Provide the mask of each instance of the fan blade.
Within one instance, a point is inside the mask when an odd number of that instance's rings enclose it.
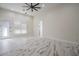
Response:
[[[42,7],[34,7],[40,9]]]
[[[29,8],[27,9],[25,10],[27,10],[31,9]]]
[[[32,8],[32,4],[31,2],[31,6]]]
[[[38,3],[34,5],[34,7],[40,4]]]
[[[24,3],[28,6],[31,6],[27,3]]]
[[[33,12],[33,8],[31,8],[32,13]]]
[[[38,11],[35,7],[34,10]]]

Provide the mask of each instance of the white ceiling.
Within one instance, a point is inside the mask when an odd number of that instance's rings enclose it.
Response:
[[[30,10],[28,11],[27,12],[28,15],[34,16],[40,13],[45,12],[52,9],[56,9],[55,8],[60,6],[61,5],[63,4],[50,3],[40,3],[40,6],[42,6],[42,8],[38,11],[31,12]],[[26,13],[23,11],[23,7],[22,6],[26,5],[23,3],[0,3],[0,7],[10,10],[15,11],[20,13],[24,13],[22,14]],[[43,6],[44,6],[45,7],[43,7]]]

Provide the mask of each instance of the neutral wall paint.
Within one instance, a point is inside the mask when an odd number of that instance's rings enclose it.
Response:
[[[43,18],[38,16],[33,18],[34,20],[33,21],[34,27],[33,25],[34,29],[33,27],[34,31],[34,36],[39,37],[41,36],[42,37],[43,35],[44,34],[39,32],[41,32],[40,27],[40,21],[42,21],[42,28],[43,26]],[[42,32],[43,32],[43,31],[42,30]],[[41,34],[42,34],[42,35],[41,35]]]
[[[38,15],[34,17],[35,22],[34,26],[35,24],[35,33],[37,37],[37,33],[38,34],[36,30],[37,30],[38,26],[37,27],[37,22],[39,22],[39,20],[43,20],[43,36],[46,37],[52,37],[52,38],[65,40],[72,41],[77,41],[78,43],[79,39],[79,29],[78,31],[79,27],[78,24],[79,26],[78,21],[79,23],[79,4],[66,4],[62,5],[58,7],[57,6],[54,10],[53,8],[50,10],[43,12]]]
[[[33,36],[33,25],[32,27],[33,23],[32,16],[28,16],[23,14],[11,11],[6,9],[0,8],[0,20],[8,20],[12,22],[13,23],[17,21],[24,22],[22,23],[27,23],[27,32],[28,32],[26,36]],[[13,31],[13,29],[10,30]],[[12,24],[11,23],[11,25],[12,25]],[[13,34],[12,33],[12,35],[13,35]]]

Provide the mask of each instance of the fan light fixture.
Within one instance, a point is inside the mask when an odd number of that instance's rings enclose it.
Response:
[[[39,11],[37,10],[42,8],[38,6],[40,3],[25,3],[25,6],[22,7],[25,7],[24,11],[25,11],[31,10],[33,13],[34,9],[36,11]]]

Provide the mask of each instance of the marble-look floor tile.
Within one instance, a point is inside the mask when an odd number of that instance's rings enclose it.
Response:
[[[43,38],[32,38],[34,37],[30,38],[22,37],[24,38],[14,38],[8,39],[0,40],[0,55],[5,56],[71,56],[75,55],[75,56],[79,55],[79,46],[74,44],[68,43],[63,42],[54,40],[53,39]]]

